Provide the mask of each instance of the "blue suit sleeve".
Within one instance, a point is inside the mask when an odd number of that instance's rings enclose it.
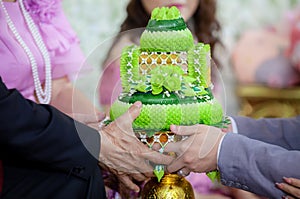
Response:
[[[282,177],[292,177],[300,179],[299,165],[300,161],[300,151],[294,150],[290,151],[284,148],[248,138],[244,136],[232,133],[227,133],[224,138],[221,147],[218,161],[218,165],[221,175],[221,182],[225,185],[234,187],[272,198],[280,198],[285,194],[275,187],[275,182],[282,182]]]
[[[97,131],[73,120],[56,109],[48,105],[39,105],[29,100],[24,99],[20,93],[16,90],[7,90],[0,77],[0,155],[1,159],[20,159],[44,164],[50,167],[58,169],[87,179],[98,165],[98,160],[100,149],[100,136]]]
[[[300,127],[300,116],[292,118],[274,118],[254,120],[254,119],[243,117],[233,117],[237,125],[238,131],[239,134],[244,135],[252,139],[258,140],[283,147],[289,150],[300,150],[300,135],[299,131]]]

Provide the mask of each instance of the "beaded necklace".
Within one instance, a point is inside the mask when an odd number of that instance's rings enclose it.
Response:
[[[28,46],[24,41],[17,30],[7,11],[7,10],[2,0],[0,0],[1,6],[5,14],[7,24],[8,24],[9,28],[15,37],[18,42],[24,50],[30,62],[31,66],[34,83],[36,95],[39,103],[44,104],[49,104],[51,99],[52,82],[51,71],[51,63],[49,53],[39,31],[30,15],[25,8],[23,0],[18,0],[21,10],[27,25],[34,40],[36,44],[42,55],[44,61],[45,67],[45,87],[43,91],[41,80],[39,78],[38,71],[37,62],[33,54]]]

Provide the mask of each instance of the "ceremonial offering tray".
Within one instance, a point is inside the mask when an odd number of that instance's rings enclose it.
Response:
[[[170,125],[192,125],[197,124],[218,125],[223,123],[223,112],[222,107],[218,101],[214,98],[212,91],[213,86],[211,82],[211,54],[209,45],[201,43],[194,44],[194,40],[192,34],[186,25],[178,9],[175,7],[167,8],[163,7],[154,9],[148,24],[140,39],[140,46],[133,45],[124,48],[122,52],[120,63],[120,70],[122,86],[123,91],[111,107],[110,116],[113,120],[125,113],[132,104],[137,101],[141,101],[143,105],[140,115],[135,120],[133,124],[133,128],[137,136],[140,140],[151,148],[158,145],[159,152],[164,153],[164,149],[168,143],[182,140],[184,138],[170,132]],[[168,196],[173,196],[170,198],[194,198],[193,192],[190,184],[183,177],[176,174],[169,174],[165,175],[165,165],[156,165],[154,171],[157,179],[152,179],[146,184],[142,194],[144,198],[166,198]]]

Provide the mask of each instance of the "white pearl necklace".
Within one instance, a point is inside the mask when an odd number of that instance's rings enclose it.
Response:
[[[45,87],[43,91],[41,80],[39,78],[37,64],[36,60],[33,54],[30,49],[24,41],[17,30],[6,9],[2,0],[0,0],[1,6],[5,14],[7,24],[18,42],[24,50],[28,57],[31,65],[32,73],[34,82],[35,90],[39,103],[44,104],[49,104],[51,99],[52,82],[51,69],[51,63],[49,53],[43,40],[39,32],[39,31],[30,15],[25,8],[23,0],[19,0],[20,7],[25,20],[28,27],[33,37],[36,44],[42,55],[44,61],[45,67]]]

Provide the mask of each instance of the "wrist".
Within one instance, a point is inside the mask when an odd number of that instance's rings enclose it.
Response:
[[[216,165],[217,168],[215,169],[219,170],[218,164],[219,160],[219,157],[221,149],[222,143],[226,134],[224,132],[220,140],[218,145],[217,156],[215,157],[217,157],[216,161],[217,167]]]
[[[205,172],[209,172],[211,171],[218,170],[218,157],[221,143],[223,139],[226,134],[218,129],[217,128],[218,132],[219,133],[214,135],[218,137],[212,138],[214,137],[212,137],[209,139],[214,140],[215,144],[214,144],[212,149],[211,150],[208,155],[208,158],[206,159],[208,167],[206,171],[205,169]]]

